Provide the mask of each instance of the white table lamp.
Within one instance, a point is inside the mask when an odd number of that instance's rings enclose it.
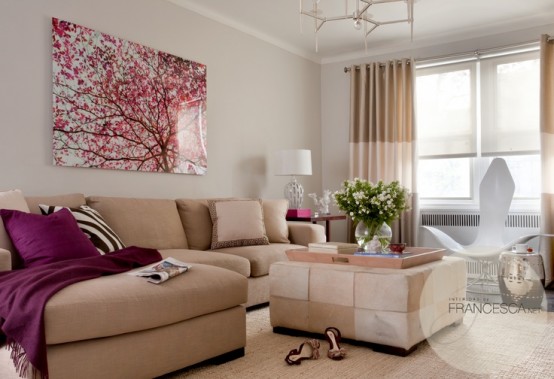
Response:
[[[307,175],[312,175],[311,152],[310,150],[300,149],[294,150],[281,150],[276,153],[276,175],[285,175],[292,176],[292,180],[285,186],[284,195],[289,203],[289,209],[300,209],[302,203],[304,190],[300,183],[297,183],[296,176]]]

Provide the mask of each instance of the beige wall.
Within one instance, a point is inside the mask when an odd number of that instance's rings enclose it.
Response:
[[[279,148],[310,148],[313,154],[314,176],[299,178],[307,193],[327,189],[336,190],[348,175],[348,127],[349,75],[343,73],[343,67],[357,63],[408,56],[420,58],[481,49],[537,39],[541,33],[554,33],[554,25],[442,45],[440,39],[413,50],[319,65],[252,37],[161,0],[0,0],[0,189],[21,188],[26,194],[51,194],[65,192],[146,197],[260,196],[266,198],[282,196],[282,188],[289,178],[273,176],[272,155]],[[170,53],[206,64],[208,69],[208,175],[202,176],[118,171],[53,166],[51,152],[51,17],[57,17]],[[345,222],[333,222],[332,240],[346,240]],[[311,206],[311,199],[307,198],[304,205]]]
[[[273,176],[272,157],[275,151],[282,148],[307,148],[312,150],[314,176],[300,178],[307,192],[321,191],[320,66],[267,43],[161,0],[0,0],[0,191],[18,187],[28,194],[49,194],[73,192],[121,196],[156,197],[255,196],[269,198],[282,197],[282,190],[289,178]],[[52,165],[51,142],[52,125],[51,44],[51,17],[56,17],[207,65],[208,99],[208,174],[203,176],[117,171],[82,168],[57,167]]]

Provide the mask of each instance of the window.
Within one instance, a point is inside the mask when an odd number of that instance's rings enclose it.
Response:
[[[538,208],[540,193],[539,75],[539,51],[494,56],[483,56],[478,59],[416,68],[416,89],[419,165],[418,189],[422,206],[447,206],[460,205],[469,206],[478,204],[478,186],[490,163],[495,156],[505,158],[516,185],[512,207]]]

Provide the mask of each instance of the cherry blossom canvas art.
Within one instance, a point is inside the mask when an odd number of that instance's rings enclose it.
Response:
[[[132,42],[124,40],[69,22],[52,18],[53,51],[53,160],[55,165],[66,166],[204,175],[207,171],[206,116],[207,91],[206,84],[206,66]]]

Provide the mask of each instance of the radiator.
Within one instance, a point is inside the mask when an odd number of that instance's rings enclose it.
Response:
[[[480,217],[478,212],[461,211],[455,210],[449,211],[439,210],[422,210],[420,220],[421,226],[431,226],[441,230],[450,236],[459,243],[463,245],[467,245],[472,243],[476,237]],[[503,235],[503,241],[507,243],[523,235],[534,234],[538,233],[540,228],[540,213],[530,212],[514,213],[509,213],[505,221],[505,229]],[[427,232],[421,232],[419,241],[421,246],[440,247],[432,236]],[[467,260],[468,275],[470,278],[481,275],[481,265],[475,261]],[[538,250],[538,239],[533,239],[529,244],[533,249]],[[497,276],[497,265],[492,265],[489,270],[491,275]]]

